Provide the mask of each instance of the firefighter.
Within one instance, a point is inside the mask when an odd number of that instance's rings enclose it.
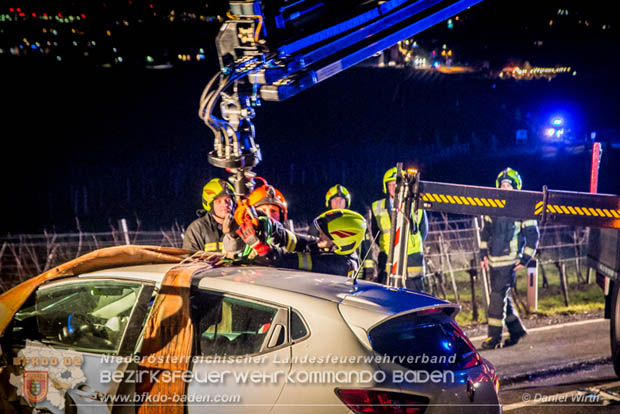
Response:
[[[362,215],[353,211],[345,209],[336,209],[325,212],[313,220],[313,224],[319,233],[319,241],[310,245],[304,252],[289,252],[278,246],[267,243],[265,236],[260,234],[249,219],[237,231],[244,241],[253,248],[259,256],[256,260],[257,263],[266,265],[346,276],[353,276],[359,267],[359,260],[355,252],[363,240],[367,227],[366,221]]]
[[[347,188],[339,184],[337,184],[330,188],[327,192],[325,198],[326,202],[325,205],[328,210],[335,209],[349,209],[351,204],[351,195]]]
[[[202,194],[202,204],[203,208],[197,211],[198,218],[189,225],[184,235],[183,242],[183,248],[188,250],[214,252],[221,251],[224,234],[222,226],[227,216],[232,213],[234,206],[233,196],[234,192],[232,185],[223,179],[214,178],[204,186]]]
[[[288,206],[286,200],[281,192],[263,180],[265,185],[258,187],[249,195],[248,199],[249,205],[255,208],[259,214],[261,214],[270,219],[270,223],[263,223],[263,227],[266,227],[269,235],[268,243],[281,247],[290,252],[302,251],[311,243],[316,243],[317,238],[298,234],[286,228],[285,224],[288,218]],[[248,250],[245,254],[249,254]]]
[[[387,261],[390,245],[391,215],[394,204],[397,168],[393,167],[387,170],[383,178],[383,191],[387,196],[372,203],[372,221],[370,237],[366,244],[376,239],[379,246],[379,253],[376,261],[372,258],[366,259],[363,264],[365,274],[372,272],[376,269],[379,283],[386,283],[388,274]],[[414,226],[410,227],[412,232],[409,234],[407,250],[407,278],[405,282],[407,288],[422,291],[424,290],[424,278],[425,270],[423,254],[423,243],[428,232],[428,224],[426,211],[419,209],[414,219],[417,225],[414,233]]]
[[[250,205],[267,216],[280,223],[286,223],[288,212],[288,208],[286,200],[280,191],[265,182],[265,184],[255,189],[249,196],[248,200]]]
[[[339,184],[336,184],[330,188],[327,192],[325,196],[325,206],[327,210],[336,209],[349,209],[351,204],[351,195],[347,188]],[[313,226],[309,227],[308,234],[314,237],[318,237],[319,233],[317,229]]]
[[[501,346],[501,338],[504,321],[511,336],[504,342],[504,346],[515,345],[527,332],[521,321],[509,294],[510,288],[515,286],[516,280],[516,271],[525,268],[535,254],[539,237],[539,233],[536,220],[517,221],[511,218],[500,217],[496,218],[485,216],[483,220],[480,248],[481,266],[490,272],[491,292],[488,313],[488,336],[482,344],[483,349],[493,349]],[[520,190],[522,186],[522,180],[518,172],[509,167],[499,173],[496,180],[496,187],[511,190]]]

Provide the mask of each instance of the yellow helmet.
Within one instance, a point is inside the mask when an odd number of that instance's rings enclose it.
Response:
[[[392,181],[396,181],[397,169],[396,167],[391,167],[393,168],[388,169],[384,175],[383,180],[383,192],[387,194],[387,183]]]
[[[234,190],[231,184],[224,180],[218,178],[214,178],[207,183],[203,188],[202,197],[202,202],[203,208],[207,211],[211,211],[213,205],[213,201],[217,198],[223,195],[228,195],[232,197],[234,194]]]
[[[364,238],[367,226],[365,218],[359,213],[346,209],[334,209],[326,212],[314,219],[314,226],[330,238],[336,247],[335,253],[341,255],[347,255],[353,253],[361,243]]]
[[[343,186],[338,184],[330,188],[326,194],[325,198],[326,200],[326,207],[330,209],[330,202],[332,198],[337,197],[343,197],[346,201],[346,207],[349,208],[351,203],[351,196],[347,188]]]
[[[512,188],[520,190],[522,187],[522,179],[517,171],[509,167],[500,172],[496,179],[496,187],[500,189],[502,181],[506,180],[510,181]]]

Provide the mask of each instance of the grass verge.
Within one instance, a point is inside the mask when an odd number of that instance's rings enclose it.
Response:
[[[569,304],[566,306],[561,288],[559,270],[552,264],[544,264],[548,283],[548,287],[543,287],[542,273],[539,268],[538,277],[538,309],[528,314],[522,307],[518,307],[521,318],[545,317],[557,315],[562,315],[597,312],[604,309],[604,297],[602,289],[594,283],[586,284],[578,278],[575,263],[567,263],[567,276]],[[470,275],[465,272],[455,272],[455,278],[462,311],[457,315],[456,319],[459,324],[465,326],[480,323],[486,323],[481,281],[477,280],[475,284],[475,293],[478,310],[478,318],[474,321]],[[525,270],[517,272],[517,294],[523,305],[527,306],[527,276]],[[446,294],[446,300],[456,302],[449,276],[447,272],[444,276]]]

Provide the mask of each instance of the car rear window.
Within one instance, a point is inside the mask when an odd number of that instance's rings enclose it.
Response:
[[[370,330],[369,337],[373,350],[380,354],[395,357],[391,360],[412,370],[444,369],[463,369],[480,364],[482,360],[473,346],[459,327],[450,317],[441,312],[436,312],[430,315],[409,314],[388,321]]]

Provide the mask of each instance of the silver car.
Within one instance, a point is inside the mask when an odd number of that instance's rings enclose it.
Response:
[[[2,335],[2,367],[0,373],[0,412],[29,407],[49,413],[84,413],[135,412],[137,407],[165,406],[193,413],[203,412],[218,413],[372,413],[501,412],[497,394],[499,385],[493,366],[481,358],[453,318],[460,307],[426,294],[337,276],[264,267],[214,267],[208,264],[193,263],[188,265],[156,264],[107,268],[41,283],[15,313]],[[191,275],[184,285],[178,283],[178,268]]]

